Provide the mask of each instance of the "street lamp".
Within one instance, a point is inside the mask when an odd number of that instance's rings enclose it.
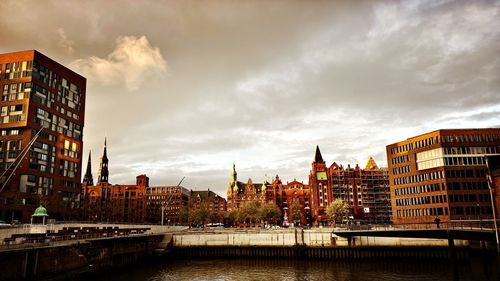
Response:
[[[476,203],[476,208],[475,213],[476,211],[477,219],[479,224],[479,228],[482,229],[482,222],[480,216],[480,205],[478,201]]]
[[[284,218],[283,226],[287,226],[288,224],[288,217],[287,213],[288,207],[285,206],[283,209],[284,211],[284,216],[283,220]]]

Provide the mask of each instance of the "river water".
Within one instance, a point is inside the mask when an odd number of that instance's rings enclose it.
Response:
[[[289,260],[279,259],[268,260],[256,259],[211,259],[169,260],[129,267],[124,269],[108,271],[92,277],[92,281],[116,280],[139,281],[168,281],[172,280],[187,281],[218,280],[222,281],[237,280],[247,281],[260,280],[284,280],[353,281],[378,280],[389,281],[397,280],[412,281],[422,280],[437,281],[453,281],[457,280],[468,281],[488,281],[499,280],[498,269],[495,262],[485,258],[477,257],[466,262],[462,262],[453,268],[447,260],[418,261],[414,260],[398,261],[392,260],[368,261],[364,260],[354,261]]]

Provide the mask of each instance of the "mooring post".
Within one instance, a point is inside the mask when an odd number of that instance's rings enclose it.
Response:
[[[456,250],[452,233],[450,229],[447,229],[447,235],[449,247],[449,257],[451,264],[451,266],[453,273],[454,280],[458,280],[458,274],[457,259]]]

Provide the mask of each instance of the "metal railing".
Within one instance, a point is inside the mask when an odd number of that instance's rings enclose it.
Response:
[[[122,237],[142,235],[152,235],[153,233],[148,232],[150,229],[109,229],[109,231],[101,231],[91,232],[86,232],[85,230],[73,232],[69,231],[63,234],[54,232],[53,233],[49,232],[41,234],[33,234],[27,233],[15,236],[12,238],[7,238],[0,242],[0,250],[13,249],[17,249],[53,246],[66,243],[70,241],[74,242],[79,240],[83,240],[105,238]]]
[[[421,223],[399,224],[341,224],[337,224],[336,227],[337,228],[352,230],[375,230],[379,231],[402,230],[418,230],[441,229],[471,230],[491,231],[495,229],[494,223],[493,219],[485,219],[483,220],[460,220],[448,222],[441,222],[437,223],[435,222]]]

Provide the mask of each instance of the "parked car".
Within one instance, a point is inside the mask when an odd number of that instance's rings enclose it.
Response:
[[[226,226],[222,223],[208,223],[207,226],[208,227],[214,228],[217,227],[222,228]]]
[[[0,220],[0,228],[8,228],[12,226],[4,221]]]

